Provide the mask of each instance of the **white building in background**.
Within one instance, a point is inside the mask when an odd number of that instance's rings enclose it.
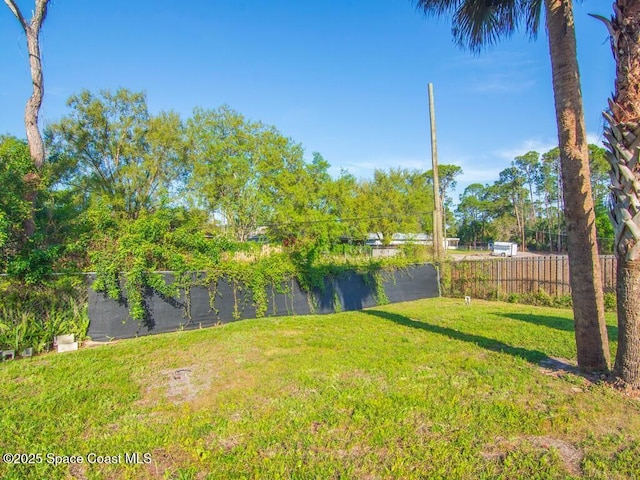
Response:
[[[388,246],[391,247],[400,246],[406,244],[433,245],[433,240],[431,234],[421,233],[394,233]],[[382,233],[378,232],[379,233],[369,233],[365,244],[374,247],[383,246],[384,240]],[[459,238],[450,237],[443,240],[443,245],[445,249],[457,249],[459,244]]]
[[[388,246],[392,247],[407,244],[413,244],[432,245],[432,236],[422,233],[394,233]],[[369,233],[365,244],[373,247],[382,246],[384,242],[384,237],[382,233],[379,232],[375,233]]]

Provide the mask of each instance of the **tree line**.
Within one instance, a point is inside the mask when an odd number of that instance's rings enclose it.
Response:
[[[303,147],[271,126],[250,120],[227,106],[210,110],[196,108],[186,121],[173,111],[150,114],[144,94],[122,89],[113,92],[106,90],[96,93],[84,91],[68,99],[69,114],[46,128],[44,133],[47,155],[36,186],[27,184],[28,173],[34,170],[26,142],[11,136],[0,137],[0,182],[7,187],[0,203],[0,270],[25,274],[34,268],[81,269],[92,268],[91,256],[100,257],[112,242],[122,240],[122,232],[151,219],[170,219],[168,231],[189,227],[194,235],[234,242],[244,242],[258,234],[273,242],[310,245],[327,249],[341,242],[364,242],[369,232],[381,233],[381,240],[388,244],[393,233],[431,231],[433,200],[430,172],[402,169],[376,170],[371,179],[359,179],[344,171],[334,179],[329,172],[330,164],[317,152],[307,162]],[[26,190],[36,188],[35,232],[27,237],[22,226],[31,213]],[[157,268],[164,269],[171,265],[158,263]]]
[[[483,246],[494,240],[507,240],[517,242],[523,250],[565,252],[567,247],[564,201],[559,148],[541,154],[533,150],[515,158],[509,167],[501,171],[497,180],[491,184],[474,183],[466,187],[455,210],[456,233],[462,243],[476,247]],[[591,144],[589,148],[590,181],[595,213],[597,236],[601,253],[612,253],[614,234],[608,214],[610,208],[608,163],[605,158],[605,150],[601,147]]]
[[[90,252],[93,238],[143,217],[176,214],[208,236],[223,236],[232,241],[243,242],[256,235],[274,242],[305,242],[326,249],[343,242],[364,243],[370,233],[378,234],[380,242],[388,244],[394,233],[432,232],[433,172],[403,169],[375,170],[371,179],[359,179],[344,170],[336,179],[329,174],[330,164],[317,152],[306,162],[303,147],[274,128],[249,119],[227,106],[212,110],[194,108],[193,115],[184,121],[174,112],[149,113],[145,95],[124,89],[94,93],[84,91],[68,99],[69,114],[46,128],[44,136],[48,153],[37,188],[37,234],[27,239],[22,228],[30,213],[26,192],[28,174],[33,171],[26,142],[10,136],[0,137],[1,183],[7,186],[0,205],[1,268],[5,271],[27,271],[31,263],[49,259],[46,265],[79,269],[90,268],[90,259],[74,252]],[[515,158],[492,185],[471,184],[465,189],[455,210],[451,194],[463,169],[456,165],[439,165],[440,202],[444,205],[449,237],[456,235],[466,244],[483,244],[500,239],[515,240],[524,248],[562,250],[565,234],[558,148],[541,155],[534,151]],[[612,238],[613,231],[607,217],[608,171],[603,148],[590,145],[591,180],[600,237]]]

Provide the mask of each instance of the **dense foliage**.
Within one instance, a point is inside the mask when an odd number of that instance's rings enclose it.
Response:
[[[164,269],[202,268],[216,264],[220,251],[251,239],[289,246],[296,245],[310,252],[329,251],[342,244],[363,244],[370,234],[376,234],[381,243],[388,244],[394,233],[430,232],[432,221],[432,171],[411,171],[404,169],[376,170],[372,179],[357,179],[346,171],[335,177],[329,174],[330,164],[317,152],[307,159],[303,148],[274,127],[250,120],[226,106],[213,110],[196,109],[186,121],[173,112],[149,113],[145,95],[122,89],[95,93],[84,91],[68,99],[69,114],[46,129],[48,158],[39,181],[36,211],[38,234],[27,240],[20,237],[30,206],[23,198],[31,167],[26,143],[12,137],[0,137],[0,183],[5,187],[0,203],[0,269],[34,283],[50,270],[64,271],[131,269],[133,265]],[[439,166],[440,194],[449,236],[460,236],[462,243],[487,243],[494,240],[513,240],[529,248],[559,250],[564,247],[563,205],[558,149],[542,154],[533,151],[516,158],[492,185],[472,184],[465,189],[454,212],[451,192],[462,169],[454,165]],[[601,238],[613,235],[606,217],[607,203],[607,168],[602,149],[591,145],[592,181]]]
[[[2,299],[0,306],[0,350],[8,349],[14,351],[14,355],[20,355],[26,348],[31,348],[34,354],[50,349],[55,336],[63,334],[74,334],[79,342],[85,337],[89,323],[87,312],[87,293],[84,275],[68,275],[66,276],[56,276],[25,289],[21,284],[6,278],[0,280],[0,295]]]
[[[150,288],[170,297],[195,282],[213,284],[221,274],[251,288],[258,315],[266,313],[266,286],[278,285],[295,275],[306,289],[319,288],[325,275],[337,275],[345,268],[331,259],[334,252],[345,253],[356,245],[364,245],[368,232],[385,232],[385,244],[398,231],[424,232],[432,202],[426,189],[426,175],[405,170],[377,171],[373,181],[359,181],[345,172],[334,179],[329,173],[330,164],[317,152],[308,160],[302,147],[273,127],[254,122],[225,106],[215,110],[196,109],[186,122],[173,112],[150,113],[144,94],[121,89],[115,91],[81,92],[68,100],[69,113],[45,131],[48,157],[35,185],[27,185],[33,168],[26,142],[12,137],[0,136],[0,182],[4,189],[0,202],[0,273],[7,273],[0,313],[0,344],[22,349],[28,342],[42,350],[61,329],[80,332],[86,321],[85,301],[80,293],[85,287],[84,277],[77,277],[72,289],[52,273],[96,272],[93,288],[117,299],[126,296],[132,318],[142,321],[146,314],[143,294]],[[24,236],[23,225],[31,216],[32,204],[26,199],[27,186],[37,189],[35,235]],[[175,271],[175,281],[167,285],[157,271]],[[381,264],[365,259],[373,273]],[[269,255],[263,252],[266,242],[272,246]]]
[[[358,179],[346,171],[332,177],[329,162],[316,152],[308,159],[302,146],[270,126],[250,120],[226,105],[214,110],[196,108],[186,121],[174,112],[149,113],[145,94],[123,90],[78,93],[68,100],[69,113],[45,131],[48,156],[43,169],[35,176],[26,141],[0,135],[0,272],[9,274],[16,291],[41,293],[18,296],[4,292],[0,335],[15,336],[21,312],[30,312],[47,325],[56,323],[48,317],[53,310],[71,315],[81,309],[82,301],[52,280],[51,273],[96,272],[94,288],[116,299],[126,295],[133,319],[145,318],[144,293],[149,287],[169,297],[194,282],[213,282],[223,274],[251,288],[258,315],[266,309],[265,289],[295,275],[306,289],[318,288],[324,275],[339,275],[345,261],[369,268],[373,282],[381,265],[365,254],[367,238],[388,245],[395,233],[430,233],[433,220],[433,172],[396,168],[375,171],[371,179]],[[494,240],[514,240],[534,248],[561,249],[564,245],[558,149],[542,154],[531,152],[516,158],[493,185],[471,184],[463,193],[454,214],[451,192],[463,170],[454,164],[439,166],[440,190],[448,236],[458,235],[464,243],[484,243]],[[592,145],[593,189],[597,199],[598,227],[603,237],[613,234],[604,218],[606,210],[606,166],[602,150]],[[430,258],[422,245],[406,245],[395,263]],[[29,238],[22,233],[34,209],[37,232]],[[168,286],[156,272],[167,270],[176,272],[175,282]],[[27,190],[38,190],[35,206],[25,199]],[[50,298],[48,303],[38,300],[37,296]]]
[[[25,176],[32,170],[28,147],[26,143],[12,137],[0,136],[0,185],[2,185],[2,196],[0,196],[0,246],[3,254],[0,260],[0,267],[6,268],[9,258],[19,247],[23,221],[29,213],[29,204],[24,200],[25,192]]]

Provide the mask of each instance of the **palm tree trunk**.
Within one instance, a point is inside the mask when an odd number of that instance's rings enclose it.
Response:
[[[615,97],[609,102],[610,113],[604,113],[609,126],[604,130],[608,148],[607,157],[611,165],[612,193],[612,206],[611,217],[615,230],[615,251],[618,262],[617,288],[618,338],[618,349],[613,372],[629,387],[640,389],[640,162],[638,148],[640,144],[640,94],[637,89],[640,83],[640,3],[636,0],[618,0],[614,5],[614,16],[610,22],[601,18],[608,25],[612,38],[613,55],[616,61]]]
[[[610,358],[605,320],[602,284],[596,238],[595,215],[591,193],[588,148],[582,105],[573,14],[571,0],[545,0],[545,9],[552,69],[553,83],[559,142],[568,246],[570,278],[574,314],[578,364],[581,368],[589,370],[609,370]]]
[[[636,389],[640,389],[640,260],[627,260],[626,256],[618,257],[617,289],[618,339],[618,349],[615,361],[614,372],[619,379],[626,385]]]

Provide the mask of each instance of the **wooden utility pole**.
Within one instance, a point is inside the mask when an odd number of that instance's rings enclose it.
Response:
[[[444,243],[442,227],[442,217],[440,201],[438,169],[436,132],[433,84],[429,83],[428,88],[431,137],[432,163],[433,175],[434,206],[433,217],[433,238],[434,256],[436,261],[441,261],[444,257]]]

